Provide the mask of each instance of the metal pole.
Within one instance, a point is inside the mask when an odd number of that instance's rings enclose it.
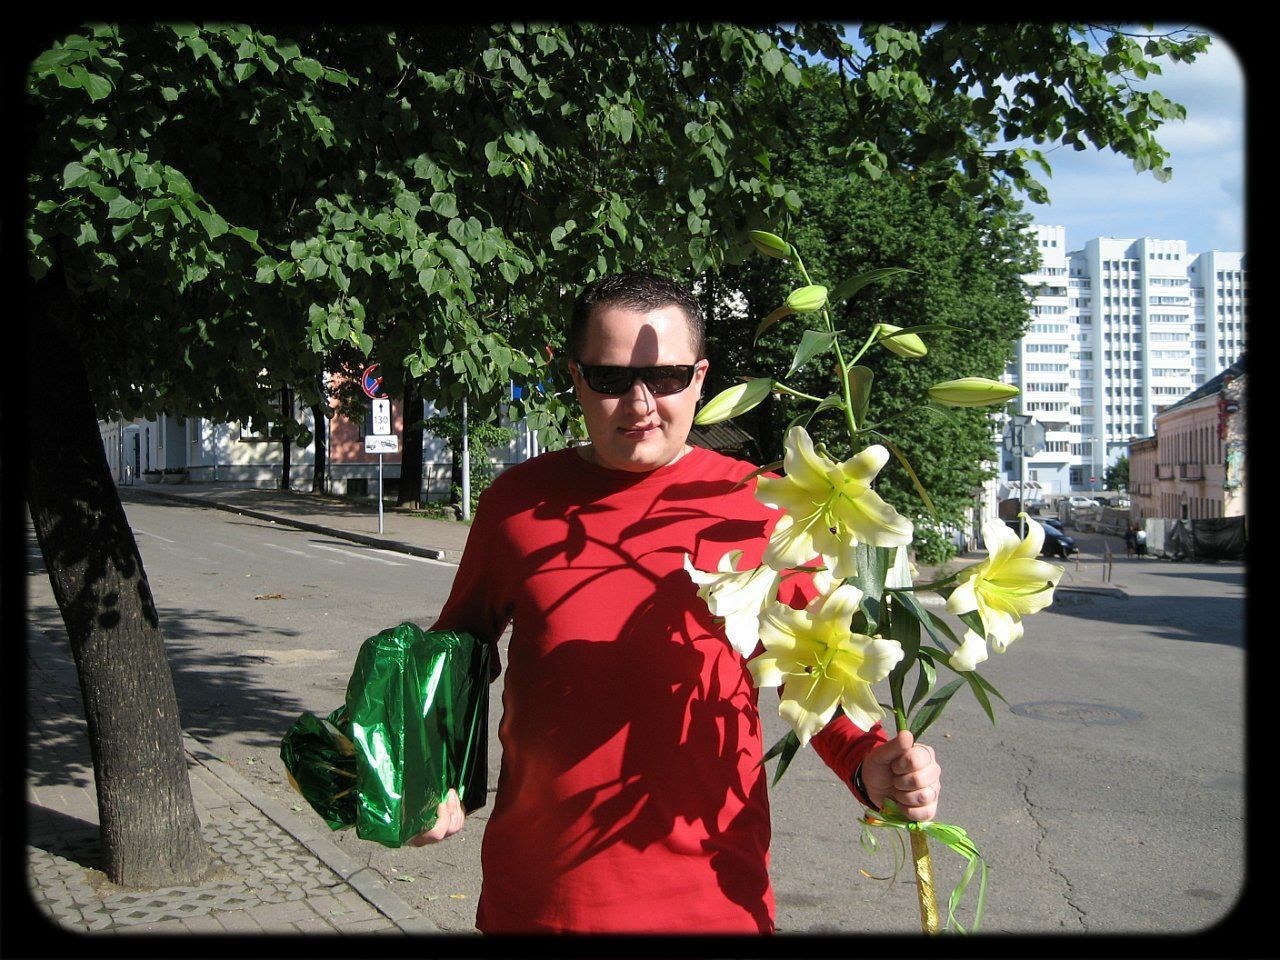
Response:
[[[1020,475],[1020,514],[1027,512],[1026,493],[1026,445],[1019,447]],[[1019,537],[1026,539],[1026,519],[1020,515],[1019,520]],[[1025,435],[1019,439],[1025,441]]]
[[[378,459],[379,468],[378,473],[378,533],[382,534],[384,530],[383,505],[383,466],[384,456],[379,452]]]
[[[462,518],[468,522],[471,518],[471,510],[470,499],[471,495],[469,450],[467,402],[465,396],[462,401],[461,414],[462,478]]]

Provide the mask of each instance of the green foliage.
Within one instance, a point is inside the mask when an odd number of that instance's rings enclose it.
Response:
[[[1208,47],[1209,37],[1185,29],[1135,35],[1111,25],[1046,22],[861,23],[856,29],[863,53],[842,40],[839,29],[828,24],[798,24],[790,40],[834,63],[839,80],[839,99],[830,111],[838,132],[830,141],[833,163],[860,180],[872,181],[907,170],[930,183],[934,198],[967,196],[981,201],[997,218],[1013,206],[1006,188],[1023,188],[1034,202],[1047,203],[1048,195],[1037,175],[1052,173],[1047,157],[1051,146],[1108,149],[1130,158],[1137,172],[1151,171],[1161,181],[1170,178],[1169,152],[1158,143],[1155,133],[1165,121],[1185,118],[1185,109],[1155,91],[1140,90],[1131,81],[1161,74],[1160,61],[1191,61]]]
[[[31,64],[29,91],[37,121],[29,170],[31,273],[42,281],[55,264],[82,311],[82,331],[100,414],[148,415],[164,409],[228,420],[263,414],[276,388],[292,383],[311,404],[321,370],[379,360],[392,394],[406,375],[422,381],[425,398],[449,407],[463,397],[490,413],[501,407],[510,382],[548,385],[526,398],[526,410],[548,434],[562,434],[571,416],[557,397],[568,378],[546,353],[560,346],[567,304],[582,282],[635,264],[681,273],[722,263],[751,219],[778,214],[795,198],[774,181],[768,159],[782,141],[771,119],[753,109],[779,85],[799,83],[799,72],[768,34],[730,25],[679,25],[639,30],[629,25],[302,26],[285,36],[242,24],[162,24],[90,27],[59,41]]]
[[[939,566],[956,555],[957,549],[951,535],[924,517],[916,517],[914,521],[914,538],[912,546],[917,563],[932,566]]]
[[[470,507],[473,514],[481,494],[497,476],[497,470],[488,452],[490,448],[505,446],[517,435],[513,429],[493,423],[469,419],[467,424],[468,434],[468,458],[470,465]],[[424,431],[445,440],[448,444],[456,463],[461,453],[461,418],[451,414],[439,414],[422,422]],[[451,486],[451,502],[458,504],[462,503],[462,491],[459,483]]]
[[[1107,468],[1104,475],[1104,489],[1111,491],[1123,491],[1128,489],[1130,481],[1130,463],[1127,455],[1122,455],[1114,465]]]
[[[546,354],[560,347],[567,306],[581,283],[635,265],[690,277],[740,261],[751,248],[746,231],[797,214],[824,217],[799,166],[825,168],[831,188],[873,198],[871,189],[909,172],[916,203],[944,200],[994,237],[1008,224],[1009,184],[1029,186],[1029,166],[1047,167],[1039,150],[993,146],[1001,135],[1114,148],[1163,176],[1166,157],[1152,131],[1182,110],[1158,94],[1133,92],[1121,78],[1158,72],[1157,58],[1190,59],[1207,40],[1179,35],[1139,40],[1103,30],[1104,52],[1082,42],[1094,28],[1056,24],[861,25],[866,55],[851,50],[830,23],[750,28],[724,24],[612,25],[301,26],[286,36],[241,23],[92,25],[62,39],[32,61],[28,78],[35,123],[28,166],[30,270],[42,280],[55,264],[82,312],[80,328],[100,414],[149,415],[164,410],[227,420],[263,414],[278,387],[292,384],[306,405],[318,401],[320,371],[377,357],[394,393],[405,375],[423,381],[425,399],[498,409],[509,383],[544,383],[522,405],[548,444],[571,422],[565,371]],[[839,254],[860,261],[898,252],[903,237],[886,221],[887,237]],[[958,250],[941,269],[951,275],[979,253]],[[988,260],[1002,252],[994,242],[979,251]],[[838,79],[814,57],[831,57]]]
[[[859,425],[880,425],[867,442],[891,442],[911,466],[932,503],[926,504],[906,466],[895,455],[877,478],[877,491],[906,514],[936,512],[941,520],[959,522],[991,468],[983,463],[992,457],[987,415],[981,410],[956,410],[937,415],[917,409],[931,384],[974,374],[998,379],[1029,319],[1021,275],[1029,266],[1030,247],[1014,226],[997,232],[978,199],[962,197],[949,204],[934,203],[927,185],[905,176],[850,182],[843,171],[831,165],[826,146],[839,128],[832,117],[840,113],[839,83],[830,78],[794,97],[793,121],[814,133],[779,161],[778,167],[801,192],[806,206],[783,237],[800,250],[814,283],[826,283],[845,296],[831,311],[843,341],[861,345],[880,322],[906,328],[943,323],[957,330],[932,329],[919,333],[929,349],[923,357],[904,359],[877,345],[863,354],[851,384]],[[737,374],[782,375],[791,363],[802,320],[786,317],[753,340],[756,318],[768,315],[798,282],[795,273],[759,255],[741,265],[723,268],[710,284],[708,334],[711,369],[708,395],[729,385]],[[778,459],[785,425],[814,403],[776,394],[734,422],[756,436],[766,460]],[[786,381],[798,391],[822,398],[839,390],[828,363],[812,363]],[[836,407],[809,422],[810,434],[848,456],[847,429]],[[746,319],[726,307],[728,290],[740,290],[746,302]],[[941,556],[947,549],[944,538],[928,538],[922,545],[929,556]],[[875,269],[876,280],[855,291],[848,280]]]

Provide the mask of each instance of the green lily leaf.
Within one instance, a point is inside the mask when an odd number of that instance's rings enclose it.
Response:
[[[837,286],[829,298],[829,303],[833,305],[849,297],[871,283],[883,280],[896,275],[916,272],[905,268],[893,267],[884,267],[871,270],[847,279]]]
[[[844,401],[837,395],[831,395],[824,399],[814,408],[795,417],[787,424],[786,432],[795,426],[807,427],[812,418],[827,409],[842,408]]]
[[[902,465],[908,474],[915,488],[920,495],[925,506],[931,515],[937,516],[936,510],[927,492],[920,481],[911,465],[895,444],[881,434],[875,431],[871,432],[892,452]]]
[[[830,331],[824,331],[806,330],[797,349],[787,374],[788,377],[815,356],[830,349],[835,342],[836,334]]]
[[[907,709],[908,714],[913,712],[919,702],[931,692],[936,681],[936,668],[931,657],[925,654],[923,648],[918,653],[918,661],[920,668],[917,677],[916,687]]]
[[[773,787],[777,785],[800,746],[800,742],[794,730],[789,730],[761,757],[760,766],[775,756],[779,757],[772,783]]]
[[[848,369],[848,380],[854,416],[857,423],[862,424],[865,418],[869,402],[874,374],[870,368],[856,364]]]
[[[785,305],[779,307],[766,316],[757,327],[753,340],[758,340],[762,333],[776,323],[787,316],[791,315],[796,312]]]
[[[909,728],[916,740],[920,739],[923,733],[938,719],[946,705],[958,689],[966,684],[964,679],[957,679],[946,685],[933,696],[925,702],[910,723]]]

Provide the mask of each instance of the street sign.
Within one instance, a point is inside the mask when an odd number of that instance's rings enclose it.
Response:
[[[1036,423],[1029,415],[1012,415],[1006,425],[1003,432],[1004,446],[1012,455],[1026,457],[1042,452],[1045,448],[1045,430],[1042,424]]]
[[[389,399],[372,399],[372,430],[375,435],[384,436],[391,434],[391,416]]]
[[[382,378],[377,375],[380,365],[375,363],[363,370],[361,380],[362,389],[370,399],[379,399],[382,395]]]
[[[399,437],[395,435],[365,435],[365,452],[381,454],[399,452]]]

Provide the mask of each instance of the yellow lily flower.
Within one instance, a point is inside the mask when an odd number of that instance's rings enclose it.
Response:
[[[724,619],[726,635],[731,645],[744,657],[750,657],[757,647],[759,634],[758,619],[763,608],[774,599],[780,578],[778,572],[764,564],[747,570],[737,570],[744,551],[735,549],[722,556],[716,573],[700,571],[693,567],[689,555],[685,555],[684,568],[698,588],[698,596],[703,599],[712,615]]]
[[[796,425],[788,432],[785,443],[784,478],[759,477],[755,497],[767,506],[787,511],[774,528],[763,562],[780,571],[806,563],[819,553],[828,559],[834,579],[842,579],[855,575],[854,548],[860,541],[876,546],[903,546],[911,543],[914,526],[870,489],[872,481],[888,459],[889,453],[882,445],[873,445],[840,464],[817,452],[805,428]]]
[[[851,584],[844,584],[824,595],[818,596],[801,611],[779,603],[770,604],[759,617],[759,636],[766,650],[746,664],[758,687],[784,685],[779,712],[804,744],[830,720],[839,706],[863,729],[869,729],[884,715],[872,690],[872,684],[884,679],[905,654],[898,642],[852,632],[851,623],[863,593]]]
[[[946,608],[950,613],[961,614],[978,610],[986,635],[996,652],[1002,652],[1023,634],[1022,617],[1042,610],[1052,602],[1054,589],[1063,573],[1062,568],[1038,559],[1044,537],[1043,527],[1024,513],[1027,525],[1026,537],[1022,540],[1000,519],[987,520],[982,529],[990,558],[961,572],[961,581],[948,598]]]

